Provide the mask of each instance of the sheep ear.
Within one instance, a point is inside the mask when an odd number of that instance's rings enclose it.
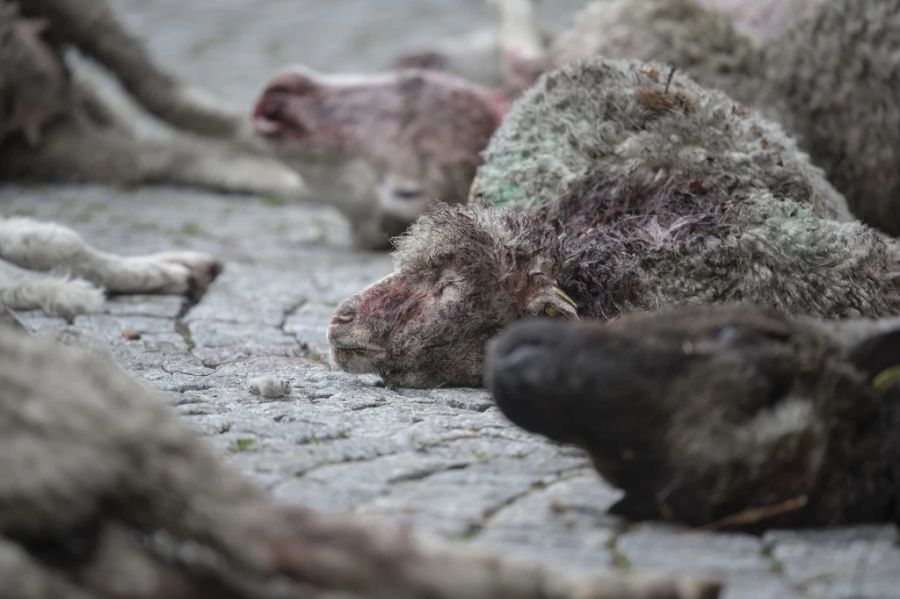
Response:
[[[900,384],[900,328],[868,337],[851,349],[848,355],[849,360],[858,368],[863,371],[879,393],[883,393]]]
[[[577,304],[564,291],[555,286],[547,289],[542,289],[529,301],[527,309],[530,315],[537,317],[545,317],[578,319]]]
[[[296,95],[307,95],[318,93],[321,87],[318,77],[314,71],[303,65],[295,65],[278,75],[270,81],[265,92],[285,92]]]

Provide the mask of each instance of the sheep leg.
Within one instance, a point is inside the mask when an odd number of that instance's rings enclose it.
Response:
[[[175,134],[164,138],[142,141],[120,130],[78,125],[71,121],[56,123],[38,147],[32,147],[19,140],[12,140],[0,148],[0,179],[42,181],[94,181],[128,185],[152,183],[182,184],[230,193],[246,193],[271,196],[291,200],[308,199],[309,193],[300,175],[289,167],[274,159],[254,155],[217,143]]]
[[[46,274],[29,271],[0,260],[0,306],[15,310],[41,310],[49,314],[62,317],[70,321],[78,314],[100,311],[104,301],[103,292],[84,280],[73,280],[55,277]],[[0,250],[5,246],[0,233]]]
[[[71,71],[72,78],[73,100],[83,108],[84,118],[93,125],[118,129],[130,135],[137,135],[137,129],[135,123],[144,116],[136,106],[131,105],[127,107],[121,102],[113,102],[102,92],[102,76],[97,68],[93,68],[85,61],[85,65]]]
[[[23,324],[10,309],[4,307],[2,301],[0,301],[0,326],[6,326],[21,331],[25,331],[27,330]]]
[[[221,137],[239,137],[249,134],[250,126],[242,111],[232,108],[210,94],[184,84],[153,61],[143,44],[123,28],[105,1],[84,2],[80,0],[19,0],[22,12],[28,16],[44,17],[50,20],[52,34],[73,45],[111,70],[131,95],[151,113],[179,128],[206,135]]]
[[[432,69],[447,72],[486,86],[498,87],[504,84],[500,58],[499,35],[493,26],[492,28],[439,40],[433,48],[402,55],[392,64],[396,68],[415,68]]]
[[[218,272],[219,266],[215,259],[208,255],[196,252],[165,252],[141,256],[125,257],[100,251],[87,244],[75,231],[57,224],[41,222],[25,218],[0,219],[0,258],[24,268],[42,271],[58,270],[79,277],[117,293],[186,293],[207,285]]]
[[[679,580],[662,577],[582,574],[529,562],[453,547],[439,541],[415,536],[408,529],[366,527],[345,517],[324,515],[300,508],[283,510],[285,518],[278,533],[267,543],[276,558],[277,569],[294,579],[320,588],[347,591],[367,596],[404,598],[423,597],[445,598],[466,597],[483,599],[500,596],[510,599],[556,599],[587,597],[596,599],[665,597],[702,599],[718,596],[719,584],[708,580],[683,578]]]
[[[108,354],[75,352],[52,342],[0,329],[0,389],[22,390],[6,397],[6,430],[18,446],[31,447],[35,453],[7,452],[4,472],[24,472],[22,477],[10,477],[0,496],[12,509],[0,512],[0,526],[14,526],[20,539],[26,535],[49,542],[72,537],[65,532],[88,527],[93,548],[90,564],[74,564],[73,578],[99,596],[261,597],[266,594],[240,591],[256,583],[294,581],[298,592],[277,597],[332,596],[470,598],[546,599],[635,597],[709,598],[717,596],[719,585],[704,580],[580,574],[565,569],[475,553],[465,548],[414,537],[408,528],[372,528],[341,515],[323,515],[304,508],[282,508],[230,469],[162,401],[132,379]],[[46,416],[29,426],[16,426],[21,409]],[[42,456],[42,473],[35,480],[22,465],[31,463],[34,455]],[[170,572],[193,593],[180,594],[167,583]],[[239,590],[234,594],[216,592],[216,588]]]
[[[541,57],[546,53],[538,25],[533,0],[488,0],[488,4],[494,10],[498,25],[501,46],[505,51],[516,52],[532,57]]]
[[[495,13],[499,34],[501,52],[502,68],[507,85],[515,90],[523,90],[530,86],[545,69],[548,63],[547,53],[537,21],[533,0],[487,0]]]

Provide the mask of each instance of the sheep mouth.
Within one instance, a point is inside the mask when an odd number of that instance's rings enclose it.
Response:
[[[337,345],[332,342],[332,350],[354,354],[376,353],[381,351],[381,348],[376,346],[356,345]]]
[[[277,88],[273,88],[265,91],[255,106],[253,113],[253,122],[255,133],[268,138],[275,138],[289,135],[293,138],[300,138],[309,134],[310,130],[290,109],[291,95],[288,91]]]
[[[346,372],[358,374],[373,373],[377,372],[377,364],[382,360],[383,350],[365,345],[341,344],[336,344],[332,341],[331,350],[331,358],[335,365]]]
[[[355,366],[354,370],[362,367],[365,362],[367,368],[372,368],[368,364],[375,359],[378,355],[383,354],[384,350],[380,345],[357,339],[355,335],[343,333],[332,325],[326,334],[331,347],[331,352],[336,364],[347,371],[347,365]]]

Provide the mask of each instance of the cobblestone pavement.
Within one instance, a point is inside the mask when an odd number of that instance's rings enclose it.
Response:
[[[384,388],[376,378],[352,376],[329,368],[324,333],[329,314],[342,298],[390,271],[389,256],[348,250],[348,232],[340,217],[327,209],[281,205],[262,198],[231,197],[159,187],[131,191],[97,186],[21,187],[0,187],[0,211],[65,222],[101,248],[127,253],[182,247],[212,252],[226,262],[225,271],[196,306],[174,297],[118,297],[110,300],[104,313],[76,318],[74,325],[103,340],[136,377],[168,398],[172,406],[231,462],[282,499],[330,511],[347,511],[411,522],[456,539],[589,568],[622,570],[637,569],[704,573],[728,580],[726,597],[900,597],[900,549],[897,529],[888,525],[753,535],[697,533],[657,524],[629,524],[604,513],[619,494],[601,482],[579,450],[558,447],[508,425],[484,391],[471,389],[409,390]],[[272,69],[290,60],[303,60],[323,69],[373,69],[385,63],[398,48],[419,46],[443,31],[461,31],[478,17],[482,0],[329,1],[297,0],[237,1],[115,0],[127,23],[150,39],[153,52],[183,75],[247,104]],[[293,385],[289,397],[271,401],[249,392],[248,380],[259,375],[281,376]],[[22,316],[31,329],[46,334],[67,326],[63,321],[28,312]],[[568,10],[578,2],[546,1],[543,10]]]

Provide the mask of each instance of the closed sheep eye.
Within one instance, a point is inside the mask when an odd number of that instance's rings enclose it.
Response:
[[[394,196],[398,199],[409,201],[415,199],[419,198],[422,194],[421,189],[417,188],[399,188],[394,190]]]
[[[872,380],[872,386],[876,393],[880,395],[884,395],[900,381],[900,365],[894,365],[879,372]]]

